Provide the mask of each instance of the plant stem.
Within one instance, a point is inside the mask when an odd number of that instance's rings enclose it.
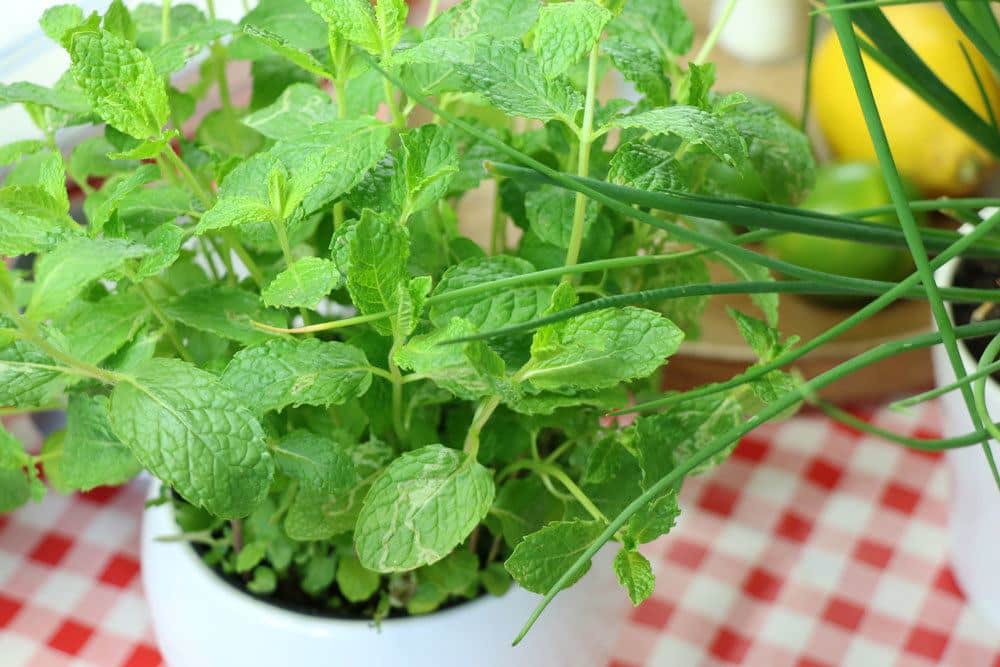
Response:
[[[983,373],[973,383],[973,394],[976,411],[980,417],[987,432],[995,439],[1000,440],[1000,429],[994,423],[989,413],[985,395],[988,376]],[[996,336],[990,342],[985,349],[979,361],[978,369],[981,370],[990,366],[995,360],[1000,349],[1000,336]],[[986,449],[991,450],[988,442],[983,445]]]
[[[424,24],[425,27],[431,23],[437,16],[440,0],[430,0],[426,18]]]
[[[500,473],[499,477],[505,477],[516,470],[527,469],[554,478],[562,484],[573,497],[595,519],[607,525],[608,519],[573,480],[568,476],[562,468],[551,463],[529,459],[522,459],[511,464]]]
[[[579,134],[579,152],[577,164],[577,175],[581,177],[589,177],[589,167],[591,150],[596,91],[598,82],[599,46],[595,44],[590,53],[588,64],[588,73],[583,122]],[[565,262],[566,266],[574,266],[578,261],[584,236],[586,211],[588,201],[586,196],[582,193],[576,193],[573,223]]]
[[[161,13],[161,45],[170,40],[170,30],[171,0],[162,0]]]
[[[394,430],[399,441],[403,443],[407,430],[403,418],[403,379],[401,371],[395,361],[395,356],[402,342],[399,336],[394,333],[394,341],[389,353],[388,360],[389,371],[392,388],[392,418]]]
[[[195,176],[188,166],[181,158],[170,146],[166,146],[161,155],[165,156],[167,161],[175,168],[180,175],[183,181],[194,195],[198,198],[206,210],[210,208],[213,204],[213,196],[202,185]]]
[[[47,341],[41,333],[35,323],[26,317],[15,313],[8,313],[27,340],[32,343],[54,360],[63,363],[68,369],[52,366],[47,369],[71,373],[91,378],[106,384],[115,384],[126,379],[124,375],[104,369],[77,359],[59,349]],[[18,362],[24,365],[29,365],[22,362]],[[39,367],[46,366],[38,364]]]
[[[194,359],[183,344],[176,331],[171,321],[159,307],[149,290],[143,283],[133,279],[141,296],[161,325],[163,330],[180,357],[184,360],[190,363],[194,363]]]
[[[469,456],[470,460],[475,460],[478,454],[481,431],[499,405],[501,400],[499,396],[491,396],[480,403],[477,408],[465,439],[463,449]]]
[[[737,0],[729,0],[718,20],[712,29],[693,61],[696,65],[702,65],[707,59],[722,33],[735,7]]]
[[[283,334],[313,333],[343,328],[385,319],[391,315],[387,312],[382,312],[368,315],[363,315],[306,326],[293,328],[280,328],[258,322],[252,322],[255,328],[272,333]]]
[[[897,215],[909,248],[929,300],[934,320],[942,336],[942,341],[956,378],[960,380],[965,376],[966,372],[957,344],[952,322],[939,292],[915,218],[907,203],[907,195],[893,158],[861,55],[850,14],[835,12],[831,17],[843,51],[886,184],[897,210]],[[986,427],[976,406],[976,401],[971,387],[963,384],[961,392],[974,426],[978,431]],[[988,443],[982,447],[997,486],[1000,491],[1000,474]],[[844,5],[843,0],[829,0],[830,7]]]
[[[506,252],[507,241],[506,234],[507,218],[502,209],[502,205],[500,193],[500,181],[495,179],[496,192],[494,193],[492,217],[491,254],[496,255]]]
[[[255,284],[259,287],[263,287],[265,280],[262,272],[253,258],[241,243],[232,228],[221,231],[221,236],[228,246],[237,256],[245,266]]]
[[[982,377],[988,376],[1000,371],[1000,360],[984,366],[981,363],[975,372],[969,374],[961,380],[893,402],[888,407],[893,410],[902,410],[938,397],[951,392],[958,388],[962,385]]]

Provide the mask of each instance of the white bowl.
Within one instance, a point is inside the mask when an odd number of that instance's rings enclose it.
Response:
[[[306,615],[273,606],[236,589],[207,567],[187,543],[156,541],[157,537],[178,534],[171,505],[162,505],[146,510],[142,533],[142,578],[162,656],[170,667],[273,667],[280,665],[339,667],[547,667],[562,665],[580,667],[606,665],[619,629],[627,614],[627,598],[614,579],[611,564],[614,551],[607,547],[596,555],[591,571],[577,585],[559,594],[521,645],[515,648],[510,643],[541,597],[515,587],[502,597],[487,596],[430,615],[385,620],[378,629],[367,621],[333,619]],[[154,485],[150,498],[159,495],[159,483]]]
[[[946,456],[952,475],[952,501],[950,511],[951,555],[952,566],[957,582],[973,606],[994,624],[1000,627],[1000,494],[980,445],[947,451]],[[951,437],[969,434],[974,428],[961,393],[956,390],[944,395],[941,400],[944,416],[944,436]],[[937,386],[943,386],[954,382],[956,378],[943,345],[932,348],[932,356]],[[1000,385],[988,378],[985,395],[987,408],[994,419],[1000,421]],[[952,260],[934,273],[937,285],[951,286],[960,260]],[[977,365],[966,346],[960,341],[959,349],[966,372],[974,371]],[[991,440],[990,447],[996,460],[1000,462],[1000,444]],[[952,315],[950,304],[947,311]]]

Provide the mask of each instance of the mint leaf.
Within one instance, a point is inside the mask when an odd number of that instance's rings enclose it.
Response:
[[[743,410],[738,400],[727,394],[684,401],[667,412],[643,417],[636,422],[634,448],[643,472],[643,487],[647,488],[670,472],[677,463],[688,458],[699,451],[715,438],[739,426],[744,420]],[[724,460],[730,452],[724,451],[697,468],[696,472],[707,470]]]
[[[565,502],[548,491],[539,477],[532,476],[511,480],[505,483],[498,493],[493,509],[500,521],[504,540],[513,549],[526,535],[536,532],[551,522],[563,520],[566,510]]]
[[[231,34],[237,29],[236,25],[228,21],[220,20],[216,20],[196,25],[158,46],[149,53],[149,57],[156,72],[162,75],[167,75],[182,70],[188,62],[216,40]]]
[[[683,338],[681,330],[667,319],[651,311],[637,308],[600,310],[567,320],[555,332],[555,336],[546,347],[539,349],[533,345],[532,358],[518,375],[540,389],[594,389],[612,387],[623,381],[644,377],[656,371],[678,348]],[[535,334],[537,341],[547,333],[544,328]]]
[[[396,312],[398,305],[398,290],[408,279],[406,265],[409,254],[409,240],[407,230],[403,227],[374,215],[364,215],[355,227],[348,251],[350,270],[347,274],[347,288],[356,307],[362,314],[372,314],[385,311]],[[370,323],[375,329],[384,335],[391,334],[391,325],[383,320]]]
[[[0,84],[0,106],[16,103],[46,107],[70,114],[86,114],[90,112],[91,108],[86,97],[72,89],[59,87],[49,88],[29,82],[17,82],[10,84]]]
[[[654,192],[667,192],[684,191],[688,189],[686,180],[672,153],[642,141],[630,141],[619,147],[611,159],[608,179],[619,184]]]
[[[609,11],[591,0],[573,0],[569,2],[546,4],[541,10],[535,30],[535,48],[545,76],[551,78],[563,74],[583,57],[591,51],[612,16]]]
[[[117,129],[137,139],[145,139],[158,136],[169,115],[169,109],[163,80],[148,57],[121,37],[103,30],[80,29],[66,34],[67,48],[73,63],[71,71],[99,116]]]
[[[39,23],[44,33],[52,40],[59,43],[67,30],[76,26],[83,22],[84,18],[83,10],[78,6],[70,4],[62,4],[47,8],[43,13]]]
[[[370,53],[380,55],[383,50],[382,36],[376,22],[375,13],[369,0],[306,0],[310,7],[344,38]]]
[[[28,317],[38,320],[43,320],[58,313],[78,296],[90,283],[119,269],[129,260],[146,254],[147,248],[116,239],[91,239],[81,238],[66,241],[40,259],[36,267],[34,288],[26,313]]]
[[[262,345],[246,348],[235,355],[220,378],[222,382],[245,395],[244,404],[259,413],[282,409],[287,406],[312,405],[326,406],[339,404],[365,393],[371,383],[370,365],[362,351],[348,344],[337,342],[325,342],[314,339],[296,340],[272,339]]]
[[[238,342],[245,345],[250,345],[268,340],[272,336],[252,326],[254,321],[276,326],[286,326],[285,318],[280,312],[263,309],[257,294],[237,288],[222,286],[209,286],[190,290],[164,304],[163,311],[169,317],[196,329]]]
[[[529,192],[525,199],[525,208],[531,230],[543,241],[563,249],[569,247],[573,224],[575,203],[575,193],[555,186],[544,186]],[[585,242],[593,240],[597,218],[597,203],[588,199],[584,219],[584,236]],[[604,233],[610,238],[610,230],[598,230]]]
[[[95,205],[91,205],[93,199],[89,197],[84,207],[90,223],[88,230],[91,236],[99,235],[122,201],[130,194],[159,177],[159,170],[155,165],[147,164],[139,167],[134,171],[119,177],[105,185],[100,192],[100,199]],[[65,184],[61,183],[62,192],[65,192]]]
[[[276,277],[261,293],[262,302],[268,307],[303,307],[313,309],[328,294],[341,283],[341,277],[332,261],[314,257],[304,257],[296,261]]]
[[[247,25],[243,27],[244,33],[265,46],[276,54],[286,59],[305,70],[317,76],[328,78],[329,74],[325,66],[310,53],[289,45],[285,39],[265,29],[251,25]]]
[[[58,329],[65,337],[68,350],[74,357],[91,364],[98,364],[119,350],[138,333],[151,315],[147,305],[137,294],[127,292],[107,296],[96,303],[81,301],[67,309],[57,322]]]
[[[630,517],[627,526],[627,538],[638,544],[644,544],[652,541],[667,533],[673,528],[680,513],[676,491],[672,489],[653,500]]]
[[[244,396],[228,388],[214,376],[179,360],[154,359],[137,366],[131,379],[116,386],[110,399],[110,417],[114,432],[130,449],[144,467],[178,491],[188,501],[222,518],[245,517],[266,498],[273,474],[273,463],[267,451],[261,426],[245,406]]]
[[[694,26],[686,16],[680,0],[629,0],[624,5],[623,12],[609,25],[609,34],[613,37],[629,42],[639,48],[656,54],[665,61],[674,61],[678,55],[684,54],[691,48],[694,34]]]
[[[196,234],[202,235],[208,232],[254,222],[271,222],[277,215],[269,203],[246,197],[234,196],[232,197],[220,197],[212,208],[205,212],[201,218],[195,230]]]
[[[296,83],[287,87],[275,102],[243,118],[243,123],[267,137],[278,140],[295,140],[309,134],[315,124],[333,121],[337,118],[336,107],[329,94],[313,84]]]
[[[129,449],[122,444],[112,431],[108,415],[107,398],[100,396],[72,395],[69,400],[66,432],[57,453],[46,453],[45,470],[60,492],[66,493],[77,490],[86,491],[99,486],[115,486],[125,483],[141,471],[141,467]]]
[[[45,142],[38,140],[20,140],[0,146],[0,166],[8,166],[26,157],[45,150],[48,148]]]
[[[0,256],[15,256],[50,250],[64,238],[80,234],[80,229],[64,211],[61,203],[39,186],[10,186],[0,189]]]
[[[401,134],[402,173],[405,180],[405,189],[406,197],[403,212],[404,219],[415,213],[437,203],[446,194],[453,175],[457,173],[459,168],[459,157],[454,139],[450,132],[436,125],[425,125]]]
[[[379,0],[375,5],[376,22],[378,26],[381,52],[387,53],[396,46],[402,36],[408,13],[408,7],[404,0]]]
[[[747,158],[747,147],[739,132],[721,117],[695,107],[680,105],[647,111],[615,119],[612,124],[623,129],[640,128],[653,133],[677,136],[689,146],[703,146],[722,161],[732,165],[737,165]]]
[[[471,355],[476,353],[490,357],[502,365],[502,361],[482,343],[456,344],[446,344],[445,341],[468,335],[475,331],[467,322],[456,318],[445,327],[434,332],[413,337],[396,353],[396,363],[401,367],[429,377],[439,386],[463,399],[475,400],[495,392],[495,382],[482,367],[472,362]]]
[[[19,407],[29,407],[45,405],[51,402],[53,398],[62,388],[62,375],[59,371],[39,366],[53,366],[53,360],[33,346],[23,341],[18,340],[7,346],[0,348],[0,405]]]
[[[542,315],[551,300],[553,286],[544,284],[499,289],[494,292],[450,299],[431,305],[428,315],[431,321],[438,327],[447,326],[455,317],[467,321],[475,330],[488,331],[533,320]],[[435,298],[454,291],[493,281],[535,272],[535,268],[528,261],[500,254],[499,256],[469,259],[451,267],[445,272],[433,293]]]
[[[293,46],[305,50],[309,50],[327,47],[327,39],[328,27],[324,22],[309,6],[307,0],[261,0],[241,21],[241,26],[253,25],[270,31],[280,36]]]
[[[463,38],[474,34],[484,34],[495,38],[512,40],[521,38],[531,29],[538,19],[540,8],[540,0],[465,0],[439,15],[426,30],[428,38],[447,37]]]
[[[337,535],[351,531],[354,527],[364,499],[371,485],[381,472],[383,464],[393,456],[393,450],[387,445],[376,439],[353,446],[350,453],[359,481],[348,490],[334,494],[329,494],[307,488],[300,489],[293,499],[284,523],[284,529],[291,540],[306,541],[328,539]]]
[[[341,593],[349,602],[358,603],[369,599],[378,589],[382,578],[378,573],[364,567],[354,555],[348,555],[341,558],[337,569],[336,578],[337,585]]]
[[[393,572],[409,570],[441,560],[461,543],[485,516],[492,503],[495,492],[491,472],[461,452],[438,445],[430,445],[420,449],[405,453],[390,464],[372,486],[366,497],[355,528],[355,545],[362,565],[377,572]]]
[[[430,276],[420,276],[410,280],[406,286],[401,285],[398,290],[398,299],[399,303],[394,324],[396,335],[403,339],[409,336],[418,327],[427,298],[432,286],[432,280]]]
[[[358,482],[357,473],[346,446],[334,439],[320,436],[307,431],[299,430],[285,435],[272,449],[277,464],[284,473],[308,489],[331,494],[346,491]]]
[[[165,223],[155,228],[143,238],[143,245],[149,249],[149,253],[142,258],[135,272],[136,276],[139,280],[159,274],[173,264],[179,257],[182,245],[187,238],[185,231],[173,223]]]
[[[515,548],[505,563],[505,567],[518,584],[529,591],[541,594],[547,593],[583,552],[594,543],[603,531],[604,526],[595,521],[560,521],[551,523],[539,530],[526,536]],[[566,583],[566,587],[573,585],[589,571],[590,562],[582,568]]]
[[[76,145],[71,153],[67,170],[71,178],[78,183],[85,183],[89,177],[105,178],[121,172],[134,169],[139,165],[135,162],[128,160],[116,160],[109,158],[108,154],[117,150],[103,135],[86,139]]]
[[[761,282],[774,280],[768,268],[742,259],[738,259],[717,252],[712,257],[725,264],[738,280]],[[766,323],[771,326],[777,326],[778,320],[779,295],[775,293],[759,293],[749,295],[751,302],[764,314]]]
[[[627,591],[633,605],[638,606],[653,593],[655,582],[651,564],[642,554],[635,550],[623,547],[616,556],[613,563],[613,567],[619,582]]]
[[[647,97],[652,104],[658,106],[670,105],[671,98],[671,81],[665,74],[666,64],[662,57],[655,51],[638,46],[628,38],[611,37],[602,44],[602,50],[611,57],[615,65],[626,79],[634,84],[637,90]]]

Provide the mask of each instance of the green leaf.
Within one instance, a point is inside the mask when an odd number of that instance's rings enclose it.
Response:
[[[637,48],[656,54],[664,61],[674,61],[678,55],[684,54],[691,48],[694,34],[694,26],[686,16],[680,0],[630,0],[625,3],[623,11],[609,26],[609,34],[613,37],[629,42]]]
[[[130,450],[113,434],[108,416],[107,399],[101,396],[73,395],[69,398],[66,433],[57,454],[46,454],[45,469],[62,493],[73,491],[86,491],[99,486],[114,486],[122,484],[136,476],[142,469]]]
[[[406,267],[409,251],[409,238],[406,228],[374,215],[364,215],[355,227],[353,236],[350,240],[348,252],[350,267],[347,277],[347,287],[353,303],[362,314],[372,314],[386,311],[397,312],[399,287],[409,281]],[[391,334],[391,324],[384,320],[370,323],[374,329],[385,336]]]
[[[53,366],[53,360],[33,346],[19,339],[12,344],[0,349],[0,405],[19,407],[31,407],[49,404],[61,389],[62,374],[55,370],[37,367],[38,365]]]
[[[53,109],[70,114],[86,114],[92,111],[86,97],[75,90],[63,87],[49,88],[28,82],[17,82],[0,86],[0,106],[15,103],[36,105]]]
[[[31,498],[31,483],[27,475],[22,470],[6,470],[0,469],[0,513],[10,512],[26,504]]]
[[[260,425],[245,405],[245,395],[228,388],[213,375],[181,361],[169,359],[153,359],[138,366],[130,380],[117,384],[111,396],[110,414],[113,431],[130,449],[144,467],[171,486],[190,502],[222,518],[245,517],[267,497],[274,469]]]
[[[270,595],[277,589],[277,575],[273,569],[261,565],[254,570],[252,579],[246,585],[248,591],[260,595]]]
[[[727,394],[684,401],[667,412],[643,417],[636,422],[634,448],[643,472],[643,487],[647,488],[670,472],[677,463],[690,457],[699,451],[716,437],[737,427],[744,422],[743,410],[738,400]],[[715,466],[728,456],[729,451],[725,451],[697,468],[695,472],[701,472]]]
[[[340,592],[349,602],[356,603],[363,602],[371,597],[379,588],[381,581],[381,577],[378,573],[364,567],[354,555],[345,555],[341,560],[337,569],[336,580]]]
[[[547,593],[583,552],[595,542],[604,529],[603,525],[595,521],[561,521],[551,523],[539,530],[526,536],[515,548],[505,564],[506,569],[521,586],[529,591],[541,594]],[[589,561],[586,566],[578,570],[565,586],[570,587],[586,574],[590,565]]]
[[[235,196],[233,197],[220,197],[211,209],[205,212],[201,218],[195,230],[196,234],[201,235],[208,232],[254,222],[271,222],[277,215],[269,203],[246,197]]]
[[[174,221],[179,217],[186,215],[191,209],[191,195],[179,187],[165,186],[166,187],[146,188],[133,191],[125,196],[119,204],[117,211],[120,222],[128,229],[149,225],[154,225]]]
[[[267,543],[256,541],[244,545],[240,550],[236,558],[235,565],[236,572],[242,573],[251,571],[264,560],[267,550]]]
[[[569,2],[546,4],[541,10],[535,30],[535,47],[544,75],[550,78],[561,75],[591,51],[612,16],[609,11],[591,0],[573,0]]]
[[[325,66],[310,53],[289,45],[285,39],[260,27],[246,24],[243,28],[244,33],[256,41],[262,44],[279,56],[286,59],[305,70],[317,76],[324,77],[330,76]]]
[[[70,157],[67,171],[72,179],[78,183],[85,183],[89,177],[107,178],[121,172],[134,170],[138,166],[138,162],[127,160],[116,160],[109,158],[108,154],[117,150],[104,136],[96,136],[84,140],[74,147]]]
[[[565,516],[566,508],[565,502],[548,491],[539,477],[531,476],[507,481],[499,490],[493,510],[500,520],[504,540],[512,548],[521,542],[524,536],[538,531],[551,522],[562,520]]]
[[[484,34],[499,39],[513,40],[522,38],[538,20],[540,5],[539,0],[465,0],[437,17],[427,29],[427,36],[433,38],[446,36],[450,37],[461,38],[476,34]]]
[[[303,575],[300,582],[303,590],[307,593],[314,596],[320,595],[332,584],[335,579],[337,567],[337,558],[332,555],[329,556],[316,556],[311,558],[305,566]]]
[[[135,272],[136,276],[139,280],[159,274],[173,264],[179,258],[181,247],[187,237],[183,229],[172,223],[165,223],[155,228],[143,238],[143,244],[151,251],[140,262]]]
[[[62,4],[47,8],[43,13],[39,23],[45,35],[55,42],[60,43],[63,35],[68,29],[75,27],[84,21],[83,10],[78,6],[70,4]]]
[[[403,339],[411,335],[420,323],[420,319],[429,293],[432,286],[432,279],[429,275],[412,278],[406,286],[400,286],[398,291],[399,295],[398,299],[399,303],[394,324],[396,335]]]
[[[148,54],[156,72],[162,75],[168,75],[181,70],[186,66],[188,62],[216,40],[229,35],[236,31],[237,26],[229,21],[221,20],[214,20],[196,25],[156,47]]]
[[[437,385],[466,400],[475,400],[496,392],[495,382],[484,370],[482,366],[472,362],[471,355],[476,354],[490,356],[501,364],[504,363],[482,343],[446,344],[443,342],[471,334],[475,331],[466,321],[455,318],[445,327],[431,333],[413,337],[396,353],[395,362],[401,367],[431,378]]]
[[[495,596],[501,596],[506,594],[514,582],[501,563],[494,562],[489,564],[482,570],[480,574],[483,586],[488,593]]]
[[[34,288],[26,313],[31,319],[42,320],[57,314],[75,299],[90,283],[121,268],[127,260],[142,256],[148,252],[147,248],[116,239],[91,239],[81,238],[64,242],[40,259],[36,267]]]
[[[274,338],[263,344],[239,351],[232,359],[221,377],[223,383],[244,394],[244,405],[259,413],[282,409],[288,406],[312,405],[325,406],[341,404],[366,392],[371,383],[371,367],[362,351],[345,343],[320,341],[316,339],[297,340]]]
[[[404,0],[379,0],[375,5],[375,13],[377,22],[382,53],[388,53],[397,45],[403,33],[408,13],[408,6]]]
[[[25,452],[21,443],[0,425],[0,470],[20,470],[31,463],[31,459]]]
[[[38,140],[20,140],[0,146],[0,166],[7,166],[17,162],[23,158],[45,150],[49,147],[45,142]]]
[[[79,301],[71,305],[57,322],[57,327],[65,337],[68,350],[74,357],[91,364],[99,364],[120,349],[137,334],[150,317],[151,312],[146,304],[137,294],[127,292],[110,295],[96,302]]]
[[[307,431],[297,430],[286,435],[272,448],[278,465],[285,474],[301,483],[304,488],[330,494],[340,493],[348,490],[358,482],[356,470],[345,445],[332,438],[323,437]]]
[[[318,14],[335,30],[344,38],[370,53],[380,55],[384,51],[379,28],[376,23],[375,13],[369,0],[306,0],[312,9]]]
[[[649,310],[633,308],[600,310],[570,319],[557,328],[552,343],[539,350],[534,344],[531,361],[518,375],[540,389],[595,389],[615,386],[620,382],[648,376],[659,368],[678,348],[683,338],[681,330],[669,320]],[[547,332],[544,328],[536,334],[536,341]]]
[[[313,257],[304,257],[296,261],[280,274],[262,291],[261,298],[265,305],[271,307],[303,307],[313,309],[328,294],[341,283],[342,278],[336,268],[335,264],[329,260]]]
[[[88,231],[92,237],[99,235],[122,201],[130,194],[145,185],[159,178],[159,169],[154,165],[146,164],[139,167],[134,171],[123,175],[101,189],[102,200],[95,208],[85,207],[90,224]]]
[[[170,318],[197,329],[246,345],[250,345],[268,340],[272,336],[252,326],[255,321],[278,327],[287,325],[284,317],[280,312],[262,309],[258,295],[242,289],[222,286],[209,286],[192,289],[164,304],[163,311]]]
[[[406,196],[403,212],[404,219],[417,212],[434,205],[446,195],[450,182],[459,169],[459,157],[452,133],[436,125],[426,125],[401,134],[401,172],[404,179]]]
[[[608,180],[618,184],[649,191],[663,192],[686,191],[687,187],[684,177],[672,153],[642,141],[631,141],[620,146],[611,159]]]
[[[703,146],[722,161],[732,165],[737,165],[747,158],[747,147],[739,132],[722,118],[709,112],[690,106],[679,105],[647,111],[615,119],[612,124],[622,128],[640,128],[656,134],[672,135],[680,138],[687,146]]]
[[[313,84],[295,83],[286,88],[275,102],[243,118],[243,123],[269,138],[280,140],[295,140],[308,135],[316,124],[334,121],[337,117],[337,109],[329,94]]]
[[[748,102],[725,112],[725,120],[742,135],[748,144],[750,162],[760,178],[761,183],[770,200],[778,203],[795,205],[804,199],[815,183],[816,163],[808,137],[787,122],[778,111],[767,105],[755,102]]]
[[[389,446],[377,440],[372,440],[352,447],[350,452],[359,480],[351,489],[337,494],[328,494],[308,489],[301,489],[296,493],[284,522],[284,528],[290,539],[302,541],[324,540],[351,531],[354,527],[364,499],[371,485],[381,472],[383,464],[395,454]]]
[[[429,310],[429,318],[438,327],[445,327],[455,318],[460,318],[471,324],[474,329],[486,331],[533,320],[541,316],[552,298],[553,286],[543,284],[500,289],[494,292],[450,299],[433,304]],[[445,272],[433,293],[434,297],[439,297],[459,289],[534,272],[536,268],[525,260],[503,255],[469,259],[451,267]]]
[[[122,38],[130,42],[134,41],[136,30],[129,11],[121,0],[113,0],[105,14],[103,20],[103,29]]]
[[[531,230],[543,241],[563,249],[569,248],[573,225],[576,193],[554,186],[547,185],[529,192],[525,200],[526,212]],[[610,237],[610,230],[599,230],[594,228],[597,221],[597,203],[588,199],[584,219],[584,235],[585,243],[593,240],[595,233],[602,233]]]
[[[365,499],[355,530],[355,544],[361,563],[366,567],[378,572],[406,571],[441,560],[464,540],[486,515],[492,503],[495,491],[491,472],[463,453],[438,445],[430,445],[420,449],[405,453],[390,464],[372,486]]]
[[[80,229],[64,211],[60,202],[39,186],[8,186],[0,190],[0,256],[15,256],[50,250],[66,237],[80,234]]]
[[[652,541],[667,533],[673,528],[680,513],[676,491],[670,490],[660,497],[653,500],[630,517],[627,526],[627,537],[638,544],[644,544]]]
[[[115,128],[137,139],[145,139],[158,136],[170,113],[163,79],[155,69],[148,56],[122,38],[106,31],[80,29],[66,34],[67,47],[73,63],[71,71],[99,116]]]
[[[638,606],[653,593],[655,582],[651,564],[642,554],[637,551],[623,547],[616,556],[613,563],[613,567],[619,582],[626,590],[633,605]]]
[[[656,51],[643,48],[627,38],[612,36],[602,44],[602,50],[609,55],[623,76],[634,84],[637,90],[647,97],[652,104],[658,106],[668,106],[671,100],[671,81],[664,73],[666,66],[664,60]]]
[[[284,38],[291,45],[300,49],[309,50],[327,47],[327,39],[328,27],[324,22],[309,6],[306,0],[261,0],[241,21],[241,25],[253,25],[270,31]]]

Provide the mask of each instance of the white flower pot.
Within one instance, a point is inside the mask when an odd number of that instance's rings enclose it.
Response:
[[[958,583],[973,606],[993,623],[1000,627],[1000,496],[981,447],[972,446],[946,452],[946,457],[952,476],[952,502],[950,512],[951,554],[952,567]],[[969,434],[974,428],[961,393],[953,390],[942,397],[944,436],[951,437]],[[956,379],[944,347],[938,345],[931,351],[937,386],[953,383]],[[985,393],[987,408],[994,419],[1000,421],[1000,385],[988,378]],[[951,286],[958,266],[958,260],[953,260],[939,269],[935,275],[937,285]],[[964,344],[960,342],[959,348],[966,371],[974,371],[977,364]],[[1000,445],[992,440],[990,446],[996,459],[1000,462]]]
[[[575,586],[558,595],[520,646],[513,648],[510,643],[541,597],[515,587],[503,597],[486,596],[430,615],[385,620],[378,629],[365,620],[346,620],[312,616],[273,606],[236,589],[207,567],[187,543],[156,541],[157,537],[178,534],[171,505],[161,505],[145,511],[142,534],[142,579],[161,653],[170,667],[273,667],[280,665],[339,667],[551,667],[555,666],[594,667],[606,665],[620,625],[627,616],[627,599],[614,580],[610,563],[614,552],[607,547],[596,556],[591,571]],[[155,487],[150,498],[160,493]]]

